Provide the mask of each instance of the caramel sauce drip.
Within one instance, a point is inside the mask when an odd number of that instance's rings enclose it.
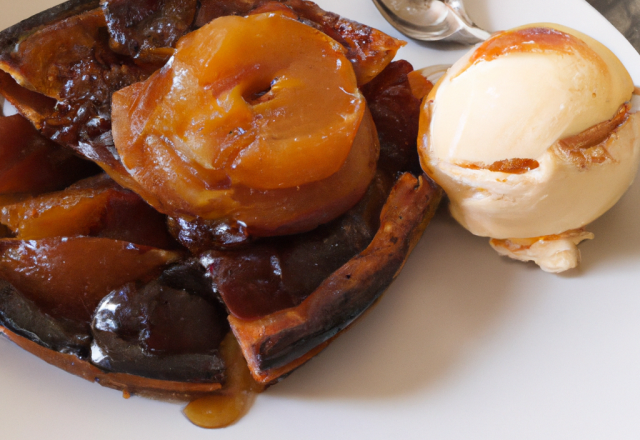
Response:
[[[606,141],[616,129],[628,119],[631,104],[626,103],[621,106],[613,118],[596,125],[578,134],[559,141],[552,147],[557,155],[570,161],[580,168],[585,168],[589,165],[603,163],[611,158],[606,148]],[[497,161],[489,165],[474,163],[458,163],[457,165],[464,168],[475,170],[486,170],[514,174],[522,174],[539,167],[539,162],[533,159],[520,159],[516,158]]]
[[[595,54],[585,42],[569,34],[550,28],[532,27],[502,32],[495,35],[480,46],[470,58],[468,67],[480,61],[491,61],[501,56],[516,53],[533,53],[556,52],[563,54],[570,54],[578,50],[584,56],[597,60]]]
[[[549,242],[557,240],[570,238],[574,236],[579,236],[585,233],[585,228],[579,228],[577,229],[569,230],[559,234],[554,234],[529,238],[521,238],[499,239],[492,238],[490,241],[492,246],[497,247],[502,247],[510,250],[514,252],[528,250],[537,242]]]
[[[613,132],[628,119],[630,108],[630,104],[626,103],[621,106],[615,116],[611,119],[596,125],[578,134],[559,141],[554,147],[554,152],[560,156],[567,159],[580,168],[585,168],[590,165],[602,163],[612,159],[606,148],[606,142]]]
[[[460,164],[458,165],[468,169],[477,170],[488,170],[494,172],[500,172],[512,174],[523,174],[539,167],[539,162],[532,159],[521,159],[516,158],[512,159],[507,159],[495,162],[487,166],[472,163]]]
[[[234,335],[230,332],[220,346],[220,350],[227,366],[227,380],[222,390],[213,394],[198,398],[189,403],[184,410],[184,414],[191,422],[197,426],[208,429],[223,428],[234,423],[247,413],[255,399],[256,394],[262,391],[263,387],[254,381]]]

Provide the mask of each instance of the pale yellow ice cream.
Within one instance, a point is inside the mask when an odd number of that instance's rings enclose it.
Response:
[[[610,50],[590,37],[559,25],[535,24],[498,34],[474,49],[452,66],[425,100],[421,117],[419,150],[423,167],[448,193],[452,215],[473,234],[502,240],[535,239],[536,246],[520,246],[521,254],[514,254],[512,245],[508,252],[500,240],[491,242],[501,253],[515,258],[535,261],[548,271],[557,272],[576,266],[580,257],[575,243],[592,236],[586,232],[567,237],[567,232],[581,228],[601,215],[619,199],[634,179],[640,158],[640,113],[632,107],[633,83],[626,69]],[[552,249],[562,249],[562,258]],[[536,238],[557,236],[543,241]]]

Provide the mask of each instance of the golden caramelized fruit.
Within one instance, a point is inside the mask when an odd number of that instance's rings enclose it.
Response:
[[[246,225],[251,234],[266,236],[307,230],[336,217],[354,205],[363,194],[373,176],[379,148],[375,128],[358,87],[353,69],[341,46],[328,36],[281,13],[276,12],[240,17],[222,17],[181,39],[174,56],[167,66],[146,81],[121,90],[114,95],[112,112],[114,142],[123,163],[135,181],[157,200],[147,200],[168,215],[205,219],[237,221]]]
[[[6,239],[0,240],[0,277],[10,283],[26,297],[53,316],[88,322],[101,299],[112,290],[128,282],[143,280],[154,277],[165,266],[179,259],[180,255],[177,253],[106,238],[75,237],[71,238],[50,238],[29,241]]]
[[[115,239],[165,249],[175,248],[176,244],[167,231],[165,217],[146,204],[138,195],[121,187],[106,175],[102,174],[78,182],[63,191],[54,192],[6,205],[0,209],[0,224],[7,226],[15,238],[23,240],[32,240],[60,236],[69,237],[82,235]]]

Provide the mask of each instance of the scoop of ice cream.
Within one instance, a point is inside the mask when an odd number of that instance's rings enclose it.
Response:
[[[626,69],[613,53],[594,39],[566,27],[545,24],[527,26],[500,33],[475,48],[451,67],[424,101],[420,125],[419,150],[423,167],[448,193],[452,215],[472,233],[497,239],[515,239],[559,236],[568,231],[581,228],[601,215],[619,199],[634,179],[640,158],[640,116],[632,102],[634,85]]]

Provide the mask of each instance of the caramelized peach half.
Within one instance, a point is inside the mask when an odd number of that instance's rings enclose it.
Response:
[[[3,200],[19,194],[28,195],[61,189],[81,178],[96,173],[99,168],[89,162],[74,156],[72,152],[61,148],[60,146],[40,135],[27,119],[19,115],[15,115],[7,117],[0,116],[0,184],[0,204],[3,204]]]
[[[341,46],[325,34],[276,11],[243,17],[222,17],[182,38],[171,61],[147,80],[119,91],[113,97],[113,138],[122,162],[135,181],[156,199],[147,201],[166,214],[179,217],[235,221],[245,224],[252,235],[265,236],[309,230],[340,215],[360,199],[374,175],[379,148],[375,127],[359,89],[353,69]]]
[[[129,282],[152,280],[162,268],[180,258],[178,253],[106,238],[82,237],[55,237],[38,240],[24,240],[4,239],[0,241],[0,277],[10,283],[26,297],[35,303],[53,317],[62,317],[83,322],[89,322],[93,313],[101,299],[114,289]]]

